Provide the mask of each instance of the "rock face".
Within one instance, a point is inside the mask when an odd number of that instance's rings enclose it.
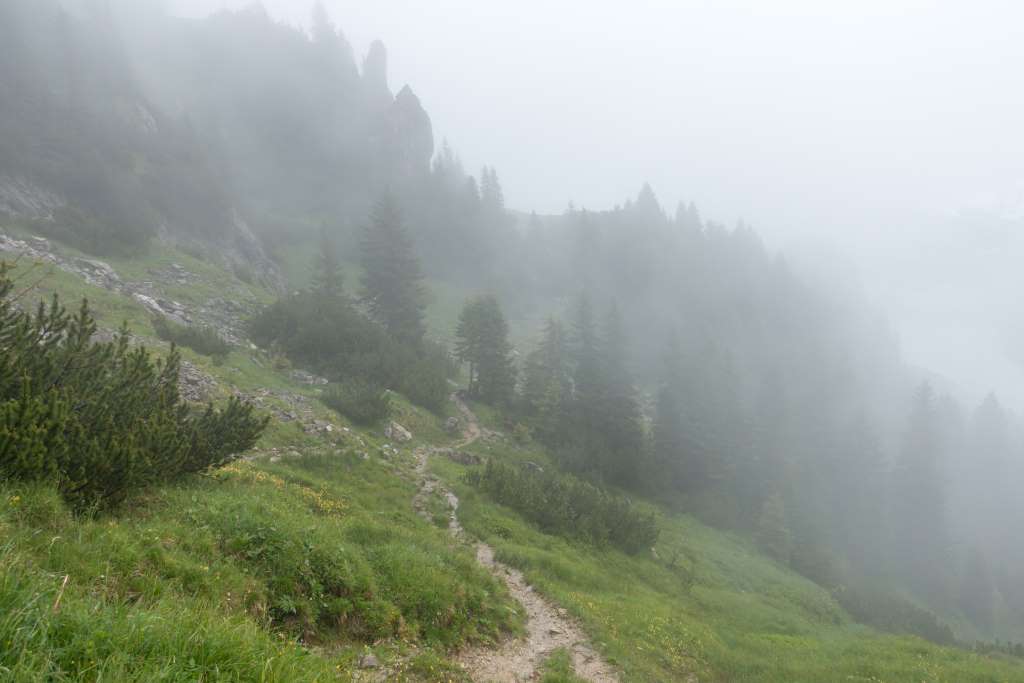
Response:
[[[0,215],[5,215],[25,218],[32,220],[50,221],[54,219],[54,213],[65,205],[65,201],[58,195],[23,179],[6,176],[0,176]]]
[[[293,370],[290,374],[292,379],[303,384],[314,386],[323,386],[329,384],[329,380],[325,378],[318,376],[303,370]]]
[[[386,427],[384,433],[385,437],[393,441],[400,443],[410,442],[413,438],[413,436],[410,432],[397,422],[391,421]]]
[[[181,396],[187,401],[199,403],[211,400],[218,387],[217,381],[186,360],[182,360],[179,375],[179,385]]]
[[[381,41],[377,40],[370,44],[369,50],[363,62],[362,71],[362,85],[371,109],[378,111],[384,110],[395,100],[388,85],[388,71],[387,50]]]
[[[190,285],[200,283],[202,278],[176,263],[162,269],[150,270],[146,280],[128,281],[121,278],[111,266],[100,260],[70,256],[51,241],[41,237],[29,237],[23,240],[0,233],[0,254],[12,254],[55,266],[82,279],[91,285],[122,294],[135,300],[154,316],[163,316],[178,324],[199,324],[214,328],[223,339],[231,344],[240,345],[244,339],[246,322],[258,309],[258,304],[251,300],[251,294],[241,282],[225,291],[224,296],[211,298],[200,306],[191,308],[164,295],[169,287]]]
[[[432,124],[429,116],[410,87],[406,85],[399,93],[384,116],[384,152],[391,174],[399,178],[407,178],[425,175],[429,170],[434,151],[434,142]]]

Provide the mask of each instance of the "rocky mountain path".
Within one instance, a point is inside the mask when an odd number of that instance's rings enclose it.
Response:
[[[496,647],[476,647],[463,651],[457,658],[473,680],[483,683],[518,683],[540,679],[541,664],[556,650],[564,649],[570,653],[577,676],[593,683],[616,683],[620,680],[613,667],[603,660],[579,625],[567,612],[534,591],[521,572],[496,560],[493,548],[483,542],[476,542],[477,561],[505,584],[511,595],[522,605],[527,617],[526,634],[523,638],[507,641]],[[446,499],[449,507],[449,533],[458,540],[467,540],[458,518],[459,499],[428,471],[429,458],[438,448],[420,447],[415,450],[416,470],[421,484],[413,504],[420,514],[428,518],[427,501],[437,492]],[[466,448],[479,439],[483,432],[476,417],[457,392],[451,398],[459,413],[464,426],[462,438],[454,448]]]

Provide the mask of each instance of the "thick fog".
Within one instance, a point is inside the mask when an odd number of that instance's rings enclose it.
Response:
[[[489,162],[500,169],[510,207],[557,213],[569,206],[607,209],[650,181],[665,207],[692,200],[716,221],[752,223],[768,242],[808,265],[856,279],[871,300],[888,313],[910,360],[944,375],[974,399],[994,388],[1014,406],[1024,404],[1024,311],[1019,301],[1020,228],[1024,210],[1024,137],[1017,132],[1024,113],[1024,92],[1016,86],[1024,54],[1017,30],[1024,17],[1017,3],[993,0],[973,3],[911,0],[824,3],[801,0],[758,2],[471,2],[467,0],[348,2],[330,0],[325,6],[360,54],[375,37],[388,44],[393,85],[411,82],[432,116],[438,138],[448,138],[470,170]],[[309,21],[308,0],[266,0],[270,13],[297,25]],[[248,4],[247,0],[171,0],[172,10],[192,15]]]
[[[1024,546],[1015,541],[1024,513],[1017,485],[1024,477],[1024,311],[1020,302],[1024,215],[1023,141],[1013,134],[1024,100],[1014,79],[1024,51],[1012,34],[1022,13],[1010,6],[868,1],[845,7],[796,2],[655,4],[423,3],[268,0],[266,9],[210,0],[0,0],[0,213],[18,229],[105,258],[137,258],[157,243],[229,270],[239,282],[276,292],[276,303],[241,305],[228,294],[192,326],[229,324],[282,365],[326,378],[325,401],[346,416],[372,424],[390,416],[389,389],[440,415],[461,364],[468,366],[468,395],[493,405],[516,440],[533,440],[567,473],[646,495],[715,526],[749,535],[770,555],[835,593],[855,617],[948,644],[1024,638]],[[160,316],[184,316],[178,303],[155,302]],[[939,616],[893,598],[906,590]]]

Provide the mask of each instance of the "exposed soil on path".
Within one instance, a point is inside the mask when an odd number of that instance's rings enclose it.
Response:
[[[564,649],[570,653],[577,676],[593,683],[617,683],[619,679],[614,669],[597,653],[580,627],[566,612],[535,592],[520,572],[495,560],[493,548],[484,543],[476,543],[477,561],[505,583],[511,595],[522,605],[527,617],[525,637],[505,642],[496,647],[479,647],[466,650],[457,659],[474,681],[482,683],[516,683],[538,679],[540,666],[555,650]],[[429,517],[426,503],[430,496],[439,493],[447,499],[449,510],[449,531],[457,540],[466,537],[457,516],[459,499],[428,471],[428,462],[435,449],[422,447],[415,451],[417,471],[421,484],[413,504],[421,515]],[[478,440],[483,433],[475,416],[456,392],[452,397],[464,425],[463,439],[455,446],[462,449]]]

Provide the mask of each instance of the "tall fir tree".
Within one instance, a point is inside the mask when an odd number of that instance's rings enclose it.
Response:
[[[690,486],[687,480],[685,463],[690,449],[688,443],[683,413],[685,385],[682,355],[678,336],[673,332],[668,340],[664,354],[663,371],[656,398],[652,440],[652,446],[656,469],[661,475],[655,484],[658,489],[670,491],[687,490]]]
[[[512,347],[508,339],[508,325],[501,310],[500,304],[494,296],[484,296],[468,300],[460,314],[456,335],[455,351],[459,360],[468,363],[470,371],[469,393],[491,404],[502,404],[510,402],[515,389],[516,373]]]
[[[600,464],[606,460],[606,445],[602,437],[602,418],[604,414],[605,380],[600,341],[592,303],[588,294],[584,292],[577,302],[573,327],[572,350],[573,372],[573,388],[572,419],[576,436],[571,466],[578,469],[595,471],[600,469]]]
[[[502,188],[495,168],[484,167],[481,173],[480,190],[482,208],[491,215],[499,215],[503,213],[505,209],[505,200]]]
[[[467,301],[460,312],[456,330],[456,336],[454,350],[456,357],[459,361],[468,365],[469,373],[469,383],[468,390],[470,395],[478,395],[478,370],[483,346],[485,342],[485,327],[483,302],[481,298],[474,298]]]
[[[361,244],[363,269],[361,297],[371,316],[382,324],[393,338],[418,346],[422,341],[425,331],[424,319],[426,304],[426,295],[420,263],[416,254],[413,242],[404,225],[402,214],[395,197],[387,192],[375,207]]]
[[[539,346],[530,353],[526,360],[523,387],[523,400],[527,412],[537,417],[537,435],[547,443],[557,446],[561,445],[562,429],[571,406],[572,390],[572,375],[569,363],[566,334],[563,324],[555,318],[549,318],[545,325]]]

